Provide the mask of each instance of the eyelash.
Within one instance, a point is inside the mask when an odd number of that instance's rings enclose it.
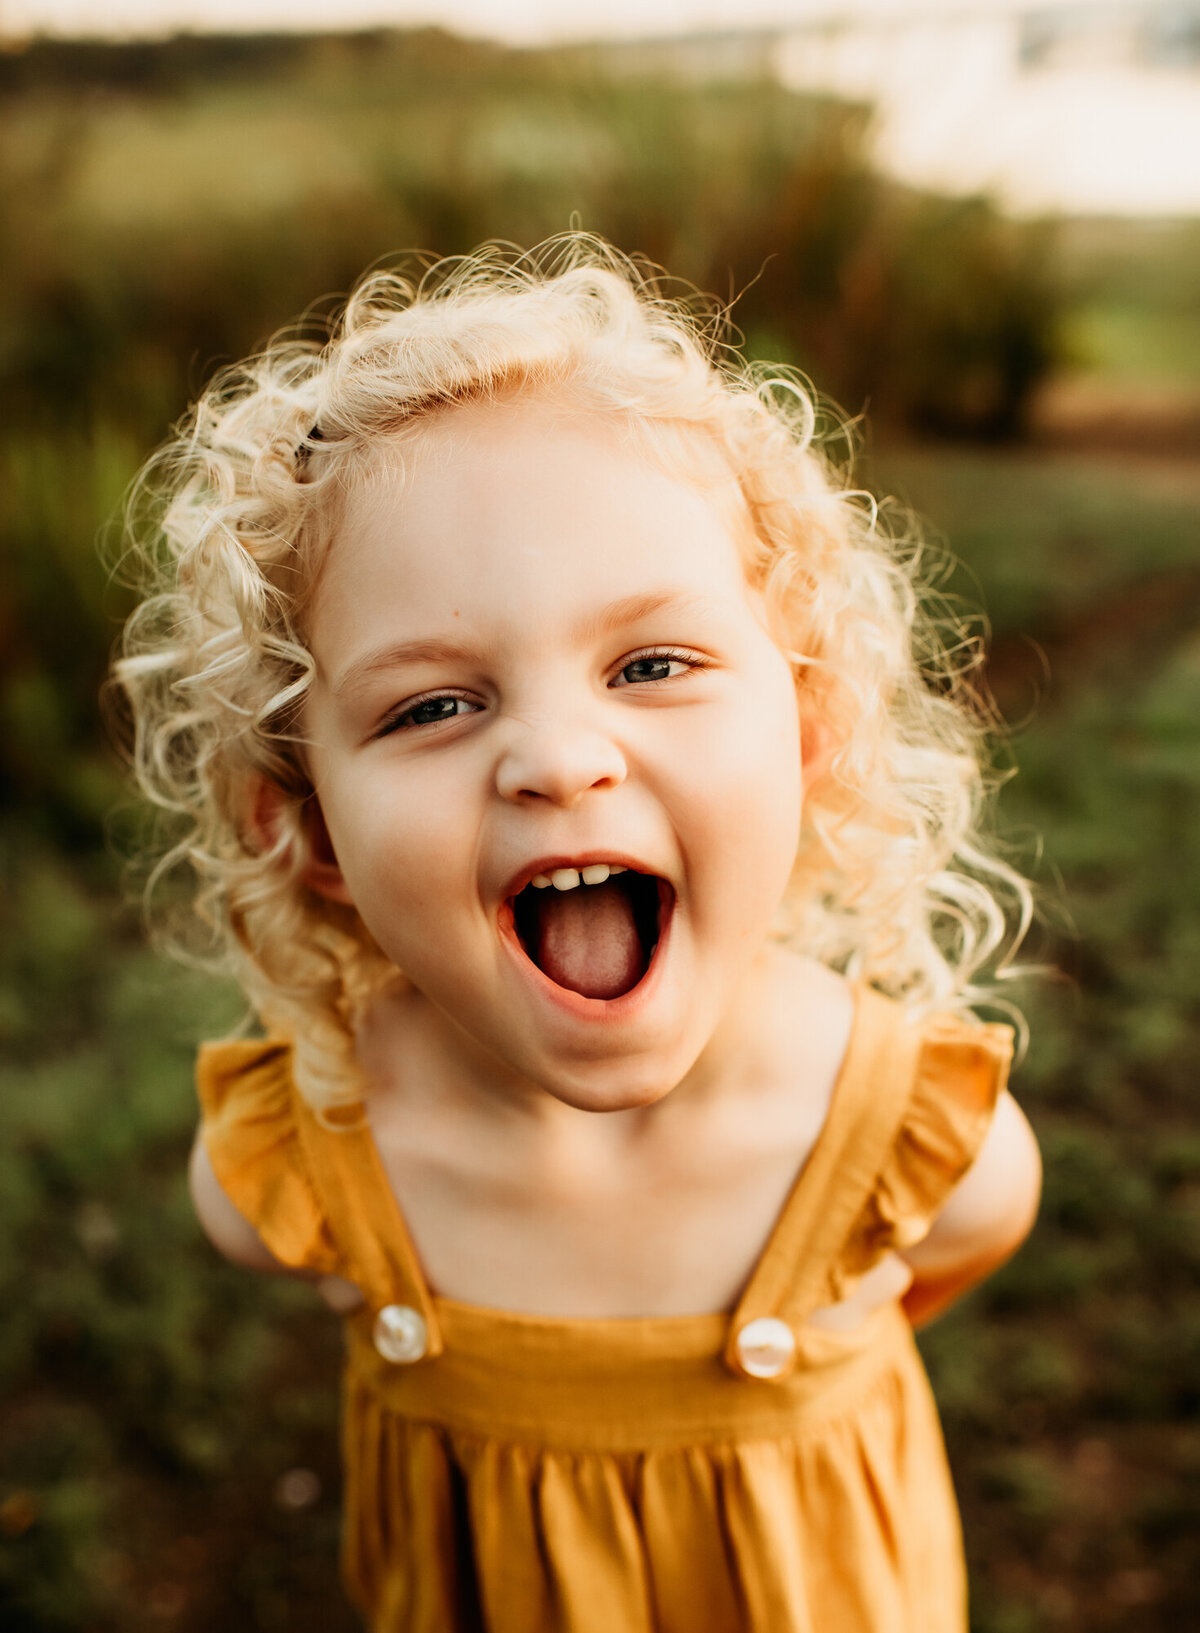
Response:
[[[425,705],[446,700],[470,704],[472,700],[451,692],[434,692],[424,697],[420,697],[406,704],[382,722],[378,735],[385,736],[400,730],[422,730],[444,722],[440,721],[413,722],[408,718]],[[443,721],[462,717],[457,710],[454,715],[443,717]],[[479,711],[466,710],[461,713]]]
[[[463,713],[479,711],[467,710],[443,717],[441,721],[412,722],[410,717],[423,706],[445,700],[467,703],[473,701],[457,693],[447,691],[432,693],[409,702],[382,723],[378,735],[383,737],[399,730],[424,730],[449,720],[461,718]],[[634,665],[656,660],[684,664],[688,673],[710,668],[709,660],[690,650],[673,648],[654,648],[629,655],[616,671],[617,678]],[[621,686],[615,686],[615,678],[608,683],[612,689],[657,686],[669,680],[684,678],[680,675],[667,675],[634,682],[627,681]]]
[[[680,663],[686,665],[686,673],[710,668],[710,662],[699,653],[685,649],[664,647],[647,649],[628,656],[620,666],[617,672],[618,676],[635,664],[656,660]],[[625,685],[658,685],[669,679],[677,679],[683,676],[665,676],[636,683],[626,682]]]

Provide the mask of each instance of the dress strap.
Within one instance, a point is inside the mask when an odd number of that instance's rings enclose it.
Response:
[[[893,1001],[862,985],[855,993],[855,1015],[846,1056],[837,1081],[825,1125],[791,1193],[731,1320],[725,1359],[736,1372],[747,1370],[739,1339],[753,1322],[783,1323],[794,1333],[818,1305],[831,1265],[876,1184],[880,1169],[897,1137],[910,1097],[922,1041],[921,1028],[905,1024],[904,1011]]]
[[[370,1126],[365,1101],[350,1102],[317,1114],[293,1088],[295,1115],[305,1157],[333,1234],[345,1259],[350,1276],[375,1312],[400,1309],[402,1316],[415,1311],[423,1323],[421,1357],[435,1357],[445,1348],[436,1312],[409,1230],[384,1169]]]

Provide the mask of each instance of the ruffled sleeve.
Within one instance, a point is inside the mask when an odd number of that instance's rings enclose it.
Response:
[[[938,1016],[925,1027],[908,1105],[870,1196],[858,1216],[832,1269],[830,1292],[834,1301],[846,1297],[855,1282],[890,1250],[910,1248],[926,1236],[949,1195],[973,1163],[987,1135],[1000,1094],[1006,1085],[1013,1051],[1013,1030],[1006,1025],[980,1023],[954,1015]]]
[[[202,1112],[202,1138],[223,1191],[275,1257],[285,1265],[323,1275],[339,1271],[339,1257],[306,1165],[297,1120],[289,1044],[271,1039],[210,1044],[201,1049],[197,1064],[197,1085]]]

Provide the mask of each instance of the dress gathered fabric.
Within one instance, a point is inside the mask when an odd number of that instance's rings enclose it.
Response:
[[[1012,1030],[945,1015],[915,1026],[896,1003],[859,987],[853,1031],[825,1124],[734,1311],[671,1318],[563,1319],[507,1312],[439,1297],[428,1287],[360,1103],[317,1117],[295,1090],[288,1043],[267,1039],[207,1045],[197,1067],[206,1145],[222,1188],[283,1264],[356,1282],[366,1303],[346,1318],[344,1582],[374,1633],[967,1633],[966,1586],[958,1516],[935,1407],[907,1318],[893,1301],[848,1333],[809,1325],[810,1314],[843,1298],[884,1253],[919,1242],[982,1144],[1012,1056]],[[748,1325],[788,1340],[770,1376],[753,1375]],[[388,1317],[398,1319],[402,1343],[388,1343]]]

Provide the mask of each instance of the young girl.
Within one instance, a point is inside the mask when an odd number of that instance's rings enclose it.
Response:
[[[1004,1086],[1012,1034],[970,1017],[971,979],[1006,934],[995,891],[1026,901],[1022,883],[980,846],[979,724],[923,622],[904,554],[875,531],[869,507],[836,486],[814,448],[811,401],[790,379],[757,374],[705,343],[700,325],[603,244],[577,237],[525,258],[490,250],[409,282],[381,273],[359,287],[325,349],[283,342],[214,385],[158,470],[160,589],[133,619],[120,675],[137,719],[137,767],[149,796],[186,820],[169,860],[191,869],[197,907],[270,1034],[203,1050],[192,1190],[205,1231],[236,1262],[316,1278],[347,1317],[345,1581],[377,1633],[963,1633],[966,1613],[962,1546],[942,1442],[911,1331],[1001,1262],[1029,1230],[1039,1185],[1035,1144]]]

